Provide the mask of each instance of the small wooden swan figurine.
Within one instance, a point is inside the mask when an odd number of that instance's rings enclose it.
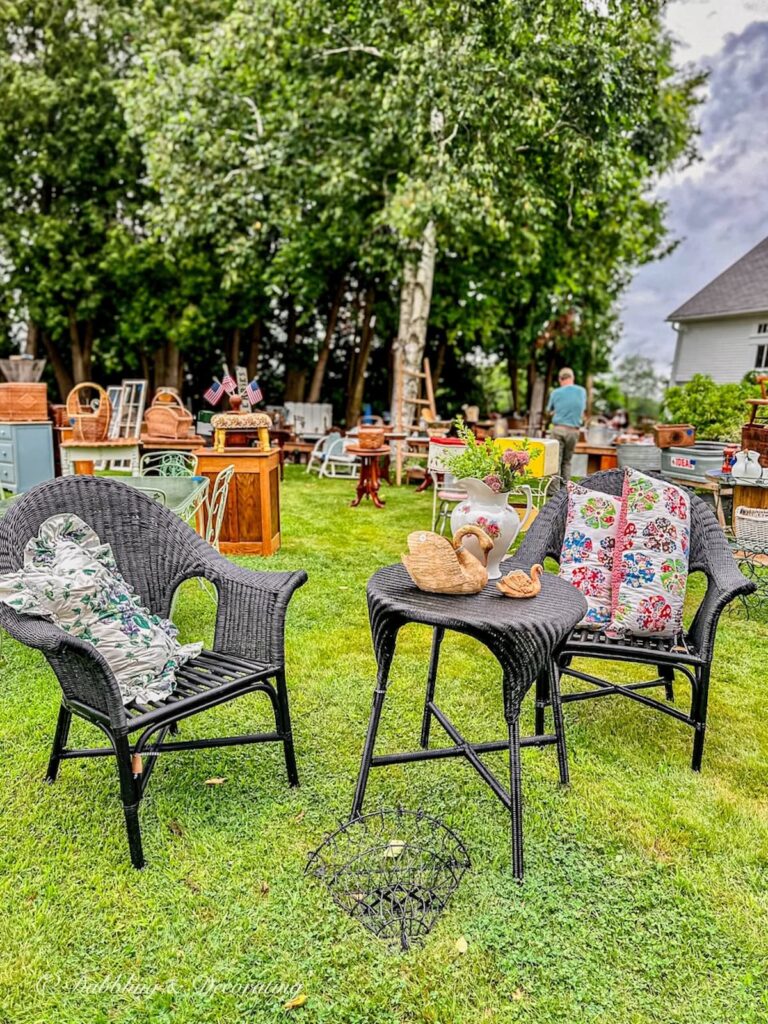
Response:
[[[498,581],[497,588],[506,596],[514,598],[528,598],[536,596],[541,590],[542,586],[540,578],[543,572],[543,567],[539,564],[535,564],[531,567],[530,576],[522,570],[514,570]]]
[[[450,594],[476,594],[488,583],[488,572],[485,564],[488,554],[493,548],[493,542],[484,531],[474,525],[465,525],[456,532],[451,542],[436,533],[428,531],[416,531],[409,534],[407,540],[410,554],[400,556],[404,565],[417,587],[425,592]],[[483,563],[461,545],[461,540],[468,535],[475,536],[485,557]]]

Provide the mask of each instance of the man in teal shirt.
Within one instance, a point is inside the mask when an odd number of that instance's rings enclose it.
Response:
[[[547,406],[547,412],[551,414],[552,420],[551,436],[560,443],[560,467],[559,472],[562,479],[567,482],[571,475],[571,462],[586,406],[586,392],[584,388],[575,384],[573,369],[565,367],[558,374],[559,387],[551,392]]]

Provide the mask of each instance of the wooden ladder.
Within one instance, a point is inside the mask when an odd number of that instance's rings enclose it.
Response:
[[[429,358],[423,358],[423,371],[413,371],[403,366],[402,352],[397,352],[395,367],[395,416],[394,431],[408,434],[418,428],[422,418],[434,421],[438,419],[436,408]],[[396,481],[399,486],[402,480],[402,467],[408,443],[399,440],[396,444],[397,455],[396,462]],[[406,381],[415,379],[419,382],[415,399],[406,399]],[[407,418],[405,414],[406,405],[415,409],[412,417]]]

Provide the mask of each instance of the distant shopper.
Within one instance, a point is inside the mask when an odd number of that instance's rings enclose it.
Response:
[[[552,418],[551,436],[560,443],[560,464],[559,472],[562,479],[568,481],[571,475],[571,461],[578,438],[586,405],[586,390],[575,383],[573,369],[565,367],[558,374],[559,387],[550,394],[547,409]]]

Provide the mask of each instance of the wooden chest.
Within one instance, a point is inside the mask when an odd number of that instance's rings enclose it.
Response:
[[[692,424],[657,424],[653,429],[655,445],[660,448],[679,447],[685,447],[695,443],[696,429]]]
[[[280,455],[278,448],[266,452],[243,448],[228,448],[220,452],[210,448],[197,448],[194,452],[198,459],[198,473],[209,478],[211,491],[217,474],[230,464],[236,468],[231,483],[220,536],[220,549],[223,554],[258,555],[268,556],[280,549],[279,464]]]

